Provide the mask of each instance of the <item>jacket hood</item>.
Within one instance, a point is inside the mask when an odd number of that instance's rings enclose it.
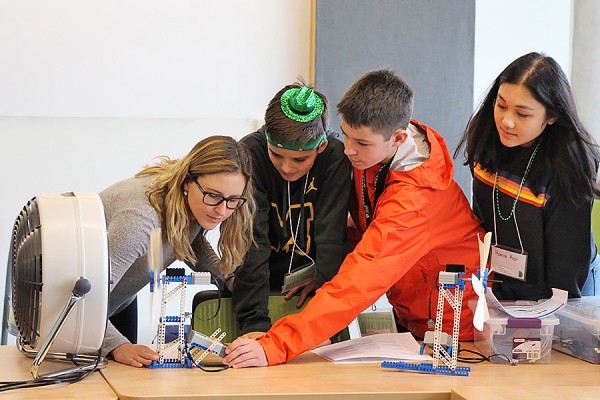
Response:
[[[386,180],[387,185],[396,182],[403,182],[423,187],[427,187],[438,190],[447,188],[453,182],[453,163],[445,142],[441,135],[431,128],[412,119],[407,130],[408,135],[407,139],[398,149],[392,161]]]

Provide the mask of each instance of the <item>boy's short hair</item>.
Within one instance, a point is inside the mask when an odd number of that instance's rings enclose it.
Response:
[[[276,94],[267,107],[265,115],[265,127],[270,137],[279,142],[304,144],[310,141],[314,141],[320,137],[327,131],[329,118],[328,102],[325,96],[321,93],[313,89],[314,93],[320,97],[324,105],[323,113],[318,117],[311,121],[305,122],[299,122],[287,117],[282,110],[281,103],[281,96],[288,90],[294,88],[300,88],[307,85],[300,83],[296,83],[291,85],[287,85]]]
[[[358,79],[346,92],[337,106],[338,112],[347,124],[354,128],[361,127],[369,127],[378,133],[382,134],[386,139],[390,138],[392,133],[398,130],[407,128],[412,114],[414,101],[414,92],[407,82],[390,69],[386,68],[367,73]]]

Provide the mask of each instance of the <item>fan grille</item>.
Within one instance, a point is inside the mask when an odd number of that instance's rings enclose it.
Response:
[[[13,229],[12,242],[13,292],[13,307],[16,325],[25,344],[36,347],[40,332],[40,317],[42,282],[42,250],[39,211],[36,199],[32,198],[23,209],[17,218]]]
[[[50,351],[58,353],[82,353],[95,352],[100,348],[106,327],[109,284],[109,265],[106,221],[101,200],[97,193],[68,192],[53,194],[39,194],[27,203],[18,216],[14,225],[9,258],[12,262],[12,301],[15,324],[19,333],[19,343],[30,347],[34,352],[47,340],[70,298],[76,282],[84,276],[91,284],[91,290],[71,310],[61,324],[60,332],[54,337]]]

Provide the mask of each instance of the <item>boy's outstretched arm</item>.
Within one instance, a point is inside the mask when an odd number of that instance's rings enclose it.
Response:
[[[249,339],[240,337],[235,340],[227,347],[225,351],[227,355],[223,360],[223,362],[232,368],[239,368],[261,366],[267,366],[268,364],[266,355],[262,347],[259,342],[253,339]]]

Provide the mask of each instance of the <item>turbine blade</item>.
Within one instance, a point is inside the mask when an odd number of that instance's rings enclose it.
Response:
[[[483,285],[479,279],[476,275],[472,274],[471,280],[473,288],[476,294],[480,297],[484,295],[484,289]]]
[[[486,302],[485,297],[481,296],[478,300],[473,320],[473,325],[477,330],[482,331],[484,326],[484,322],[489,319],[489,313]]]
[[[160,274],[162,270],[163,260],[163,253],[161,228],[155,228],[151,231],[150,238],[150,244],[147,256],[147,260],[151,278],[151,306],[150,310],[151,314],[151,329],[153,332],[158,330],[161,297],[161,293],[157,293],[160,286]]]

